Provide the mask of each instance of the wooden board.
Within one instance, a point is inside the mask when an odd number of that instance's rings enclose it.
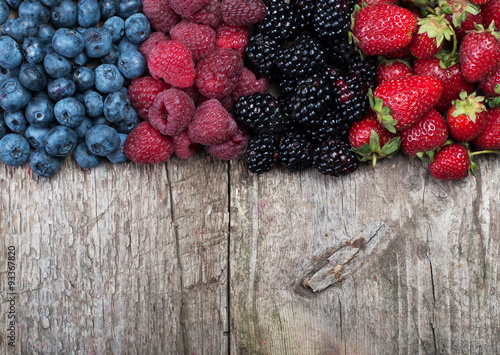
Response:
[[[63,171],[50,180],[34,177],[23,168],[0,168],[0,289],[3,297],[0,307],[0,353],[15,354],[229,354],[500,354],[499,273],[500,235],[498,226],[500,191],[498,158],[492,157],[477,158],[480,168],[475,177],[458,182],[437,182],[428,175],[424,164],[401,156],[380,163],[374,172],[367,165],[345,178],[325,177],[312,170],[296,174],[278,170],[259,176],[249,174],[241,162],[225,163],[201,154],[186,161],[175,159],[159,166],[103,165],[91,171],[80,170],[73,162],[64,162]],[[7,259],[9,245],[16,248],[15,283],[16,347],[10,348],[7,329],[9,309]]]

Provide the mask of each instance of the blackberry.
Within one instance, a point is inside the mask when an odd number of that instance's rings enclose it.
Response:
[[[296,20],[295,20],[297,27],[298,31],[309,31],[311,26],[312,21],[317,0],[291,0],[290,3],[294,12]]]
[[[295,20],[291,6],[282,0],[266,0],[267,9],[267,13],[265,18],[257,24],[258,31],[273,39],[280,41],[284,41],[294,37],[297,31]]]
[[[356,58],[360,56],[359,52],[356,51],[355,46],[349,43],[347,38],[335,38],[328,41],[325,45],[325,49],[329,54],[328,58],[332,64],[347,69],[350,65]]]
[[[358,166],[358,160],[355,154],[351,149],[350,145],[342,140],[331,139],[323,142],[314,148],[313,155],[313,164],[322,174],[336,176],[346,175],[356,170]]]
[[[332,110],[322,117],[317,127],[311,128],[306,129],[306,133],[308,137],[311,141],[318,142],[322,142],[329,139],[335,139],[347,141],[349,133],[352,123],[346,119],[343,115],[335,110]]]
[[[367,97],[368,90],[370,87],[364,78],[351,75],[348,76],[344,75],[340,75],[334,83],[333,90],[335,94],[335,100],[338,110],[348,122],[353,123],[362,119],[368,110],[369,105]]]
[[[247,167],[250,172],[260,174],[268,171],[276,165],[278,157],[278,146],[273,135],[268,133],[264,133],[250,137],[249,140],[247,150],[245,156]]]
[[[379,63],[375,57],[370,57],[362,58],[357,52],[357,55],[353,57],[349,66],[348,72],[349,76],[358,78],[358,80],[362,80],[364,85],[371,88],[375,87],[376,81],[377,69]]]
[[[279,132],[283,131],[286,125],[284,116],[282,114],[278,100],[269,94],[254,93],[250,95],[240,97],[234,104],[233,111],[236,122],[253,132],[259,132],[265,130],[273,132]]]
[[[328,41],[337,38],[346,37],[351,23],[351,15],[354,10],[355,1],[351,0],[326,0],[317,2],[313,15],[312,22],[313,31],[316,36],[324,41]]]
[[[313,146],[311,142],[309,142],[304,134],[297,131],[287,131],[282,136],[279,143],[279,164],[292,172],[302,170],[307,168],[312,164],[311,155]]]
[[[271,76],[275,67],[275,57],[279,47],[279,45],[277,41],[268,37],[261,33],[256,33],[249,38],[249,41],[245,48],[245,56],[248,66],[250,67],[263,76]]]

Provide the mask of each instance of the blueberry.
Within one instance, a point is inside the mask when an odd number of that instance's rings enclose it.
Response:
[[[120,146],[120,138],[118,132],[113,128],[109,126],[105,125],[95,125],[87,132],[85,140],[90,151],[94,154],[100,156],[106,156],[116,151]]]
[[[5,1],[0,1],[0,25],[2,25],[7,21],[9,14],[9,8]]]
[[[45,146],[45,139],[47,134],[50,130],[50,128],[42,128],[31,125],[26,129],[25,133],[25,137],[28,141],[30,145],[33,149],[37,149]]]
[[[7,4],[12,8],[18,8],[20,4],[21,4],[23,0],[6,0]]]
[[[85,117],[81,124],[75,128],[74,129],[74,130],[77,135],[78,142],[84,139],[87,131],[93,126],[93,122],[90,118],[86,117]]]
[[[95,167],[99,165],[102,160],[102,157],[96,155],[91,152],[88,148],[86,142],[80,142],[76,147],[73,153],[73,156],[78,165],[84,169],[90,169]]]
[[[19,68],[15,68],[10,70],[5,68],[0,68],[0,84],[5,80],[11,78],[18,78],[19,76],[20,70]]]
[[[70,28],[77,24],[77,5],[71,0],[63,0],[51,8],[51,21],[55,28]]]
[[[91,88],[94,84],[95,80],[95,75],[93,70],[89,68],[84,66],[85,67],[80,67],[76,69],[73,73],[72,78],[76,86],[76,90],[81,92]]]
[[[54,80],[48,84],[47,89],[48,94],[51,99],[55,101],[59,101],[60,100],[71,96],[75,93],[76,89],[75,83],[69,78],[64,77],[60,78]]]
[[[89,60],[86,54],[82,52],[82,53],[77,56],[74,58],[73,59],[73,65],[76,67],[85,66],[89,61]]]
[[[125,22],[125,32],[126,36],[131,42],[135,44],[139,44],[146,40],[151,32],[150,24],[146,17],[143,13],[137,13],[127,18]]]
[[[75,128],[80,125],[83,120],[85,116],[85,108],[83,104],[74,97],[69,97],[61,100],[57,102],[54,107],[54,115],[56,119],[60,124],[71,128]]]
[[[107,157],[111,162],[115,164],[119,164],[128,161],[128,159],[123,151],[124,145],[128,135],[127,134],[119,133],[120,141],[120,145],[118,149],[114,152],[108,155]]]
[[[54,114],[54,103],[46,96],[36,96],[30,100],[26,107],[25,114],[26,118],[31,125],[41,128],[47,128],[51,126],[56,122]]]
[[[83,99],[83,103],[85,107],[86,112],[88,116],[93,118],[98,117],[103,115],[103,106],[104,108],[103,97],[99,93],[93,90],[87,90],[84,94]]]
[[[85,45],[85,52],[89,58],[100,58],[106,55],[110,52],[112,46],[112,42],[111,33],[107,29],[103,28],[91,28],[86,30],[83,36]]]
[[[22,61],[22,53],[19,44],[12,38],[8,36],[0,36],[0,66],[7,69],[13,69],[19,67]]]
[[[100,8],[99,4],[97,0],[78,0],[78,23],[81,27],[85,28],[89,28],[97,25],[101,17]]]
[[[125,37],[119,42],[118,46],[120,53],[125,53],[123,52],[134,50],[138,50],[140,45],[132,43],[127,37]]]
[[[105,125],[109,126],[112,124],[103,116],[98,117],[93,119],[93,124],[94,126],[99,125]]]
[[[2,35],[5,35],[12,36],[12,29],[16,20],[16,18],[12,18],[8,20],[2,25],[2,26],[0,31]]]
[[[46,54],[46,47],[38,38],[34,37],[27,37],[23,43],[22,50],[26,61],[31,64],[37,64],[42,63]]]
[[[26,138],[20,135],[13,133],[11,133],[4,136],[0,141],[0,158],[6,165],[11,166],[20,166],[26,163],[29,157],[30,153],[30,146]]]
[[[113,16],[105,21],[102,27],[106,29],[111,33],[112,37],[112,42],[115,43],[119,42],[123,37],[125,33],[125,23],[123,19],[121,17],[117,16]]]
[[[61,28],[56,31],[52,40],[52,45],[55,51],[56,52],[68,58],[73,58],[82,53],[85,47],[83,36],[75,30],[71,30],[66,28]]]
[[[24,87],[28,89],[36,92],[44,90],[47,86],[48,80],[44,68],[41,64],[23,64],[19,72],[18,77],[20,82]]]
[[[111,64],[116,65],[118,61],[119,55],[120,57],[120,52],[117,46],[116,45],[112,45],[111,49],[109,54],[101,58],[101,63],[104,64]]]
[[[46,72],[50,77],[55,78],[65,77],[71,73],[72,67],[71,61],[62,55],[55,53],[50,53],[45,56],[44,61],[44,67]]]
[[[119,133],[123,133],[127,134],[131,132],[141,121],[141,120],[136,111],[132,106],[131,108],[127,113],[125,119],[120,121],[119,123],[115,124],[115,128]]]
[[[20,5],[18,9],[19,16],[30,16],[34,17],[38,24],[44,24],[48,22],[50,18],[50,12],[42,3],[37,0],[24,0]]]
[[[59,169],[61,164],[61,160],[59,158],[53,157],[48,154],[44,148],[40,148],[31,152],[29,159],[29,164],[32,171],[38,175],[42,177],[49,178],[55,175]]]
[[[116,4],[115,6],[117,15],[118,15],[123,18],[127,18],[137,13],[141,10],[142,5],[142,1],[140,0],[116,0]]]
[[[47,6],[50,7],[52,7],[60,3],[63,0],[39,0]]]
[[[103,19],[107,19],[115,15],[116,13],[116,1],[114,0],[100,0],[101,16]]]
[[[129,99],[128,95],[120,91],[118,91],[108,95],[104,102],[104,107],[103,112],[106,119],[112,123],[118,123],[125,120],[126,116],[128,112],[131,108],[131,103]]]
[[[38,34],[38,30],[39,26],[35,19],[31,16],[19,16],[15,21],[13,25],[11,30],[12,34],[11,34],[13,38],[19,42],[22,42],[26,37],[35,36]]]
[[[146,61],[141,53],[137,51],[128,51],[121,54],[118,60],[117,66],[123,76],[129,79],[134,79],[138,78],[143,75],[147,67]]]
[[[17,111],[23,108],[28,103],[31,98],[31,92],[24,87],[17,78],[11,78],[4,81],[0,84],[0,107],[7,111]]]
[[[4,113],[4,121],[7,126],[12,132],[19,133],[23,132],[28,128],[29,124],[25,117],[23,111],[7,111],[5,112]]]
[[[3,119],[3,118],[0,117],[0,139],[4,137],[7,134],[8,130],[8,129]]]
[[[43,24],[39,26],[39,30],[37,36],[37,37],[42,43],[47,44],[51,44],[55,32],[53,28],[47,24]]]
[[[65,126],[56,126],[49,131],[46,136],[45,141],[45,149],[48,154],[54,157],[62,158],[66,157],[71,154],[72,150],[76,147],[77,143],[77,136],[76,132],[72,129]]]
[[[111,64],[102,64],[95,69],[95,88],[102,93],[107,94],[117,91],[123,86],[124,79],[120,72],[116,66]]]

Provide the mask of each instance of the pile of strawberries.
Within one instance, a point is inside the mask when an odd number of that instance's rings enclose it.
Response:
[[[361,160],[375,162],[382,157],[392,157],[400,148],[405,154],[430,161],[429,168],[430,174],[437,179],[450,180],[461,179],[468,176],[476,166],[472,161],[473,156],[484,153],[500,153],[500,34],[495,24],[500,24],[500,0],[443,0],[426,2],[405,2],[398,5],[398,0],[371,0],[356,9],[352,22],[352,41],[367,56],[379,56],[381,61],[377,75],[377,87],[369,95],[371,110],[362,121],[355,123],[350,130],[349,141]]]
[[[269,82],[267,78],[258,78],[244,65],[243,54],[249,35],[248,26],[262,20],[266,14],[266,7],[263,1],[220,0],[143,0],[143,11],[155,30],[139,49],[146,59],[151,76],[134,79],[128,89],[130,99],[143,121],[129,135],[124,146],[124,152],[131,161],[140,164],[154,164],[166,161],[173,155],[182,158],[190,158],[203,145],[212,156],[226,160],[236,159],[246,151],[249,135],[237,125],[230,111],[233,103],[240,97],[258,92],[263,94],[268,90]]]

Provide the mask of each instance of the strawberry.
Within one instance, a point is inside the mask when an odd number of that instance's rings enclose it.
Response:
[[[438,80],[429,76],[413,76],[397,79],[382,83],[376,88],[372,95],[369,94],[370,105],[377,114],[379,120],[385,128],[392,132],[401,131],[410,127],[417,123],[432,107],[438,103],[442,93],[443,87],[442,83]]]
[[[420,59],[415,61],[413,70],[415,75],[427,75],[440,80],[443,85],[443,92],[439,101],[434,108],[441,113],[445,113],[449,108],[452,101],[459,98],[460,92],[465,91],[469,94],[475,91],[475,85],[466,81],[461,74],[460,64],[457,63],[445,68],[441,65],[440,60],[436,58],[430,58],[426,59]]]
[[[445,119],[435,109],[431,109],[418,123],[406,130],[400,132],[401,140],[401,148],[404,153],[411,156],[417,156],[423,160],[425,153],[432,160],[435,151],[441,148],[447,141],[449,134],[449,130]]]
[[[470,170],[476,166],[471,165],[471,161],[468,149],[459,143],[453,143],[444,147],[436,153],[433,160],[429,166],[429,173],[435,178],[441,180],[456,180],[466,178],[469,174]]]
[[[349,142],[357,155],[359,160],[364,161],[371,161],[374,168],[378,158],[391,157],[399,150],[400,140],[399,136],[386,130],[379,122],[376,115],[373,111],[369,111],[361,121],[354,122],[349,132]]]
[[[353,14],[352,32],[355,42],[366,55],[382,55],[402,49],[410,44],[417,29],[417,20],[414,14],[408,10],[393,4],[378,4],[371,6],[363,7]]]
[[[500,96],[500,66],[496,71],[483,80],[479,85],[479,86],[481,90],[485,95],[493,97],[497,97]]]
[[[500,65],[500,41],[498,40],[499,34],[494,32],[493,23],[487,31],[479,24],[476,31],[469,32],[464,38],[460,46],[459,56],[463,75],[465,79],[471,82],[476,82],[484,80],[487,76],[493,73]]]
[[[418,31],[410,45],[410,50],[413,56],[417,58],[429,58],[437,54],[442,47],[444,39],[451,40],[454,33],[450,23],[445,18],[445,14],[440,15],[430,15],[418,21]]]
[[[477,5],[483,5],[487,4],[490,0],[469,0],[473,3]]]
[[[459,100],[454,100],[446,116],[451,136],[458,141],[463,142],[468,142],[478,136],[484,127],[486,122],[486,108],[483,103],[484,98],[473,93],[468,96],[466,92],[461,92]]]
[[[381,62],[377,70],[377,86],[384,82],[399,78],[407,77],[412,75],[413,71],[410,65],[406,61],[400,60],[390,60]]]
[[[500,150],[500,109],[499,107],[493,108],[487,111],[487,115],[485,127],[482,131],[472,142],[475,148],[479,149],[496,150]]]
[[[489,2],[481,7],[482,8],[483,16],[483,23],[485,27],[489,27],[490,26],[492,22],[494,22],[497,29],[499,29],[500,27],[500,0],[490,0]]]
[[[457,36],[459,42],[466,35],[467,31],[475,29],[473,24],[482,24],[482,16],[479,8],[477,5],[473,4],[467,0],[439,0],[439,5],[446,18],[452,26]]]

